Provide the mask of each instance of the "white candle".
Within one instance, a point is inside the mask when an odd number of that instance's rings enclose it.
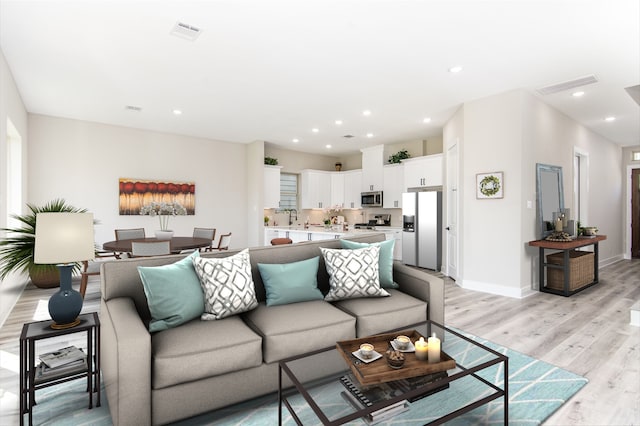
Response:
[[[441,344],[440,339],[436,338],[436,333],[434,332],[431,337],[428,338],[428,363],[435,363],[440,362],[440,352]]]
[[[563,228],[563,222],[561,218],[559,216],[556,221],[555,228],[556,231],[558,232],[562,232]]]
[[[414,343],[415,349],[415,354],[417,359],[420,360],[427,360],[428,356],[428,345],[426,341],[425,341],[423,337],[419,337],[421,338]]]

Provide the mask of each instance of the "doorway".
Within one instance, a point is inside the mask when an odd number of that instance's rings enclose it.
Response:
[[[640,258],[640,168],[631,169],[631,180],[630,184],[631,200],[631,258]]]

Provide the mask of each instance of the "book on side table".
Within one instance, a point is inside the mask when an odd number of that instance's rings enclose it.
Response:
[[[35,369],[35,384],[49,381],[68,376],[85,372],[88,368],[87,358],[84,352],[75,346],[71,346],[40,355],[40,363]]]

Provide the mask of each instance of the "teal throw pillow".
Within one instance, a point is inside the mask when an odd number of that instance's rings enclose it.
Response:
[[[340,240],[342,248],[349,249],[357,249],[372,246],[380,246],[379,261],[379,276],[381,287],[386,288],[398,288],[399,286],[393,281],[393,261],[394,263],[393,255],[395,240],[391,239],[380,242],[372,243],[363,243],[346,240]]]
[[[315,300],[323,300],[323,295],[317,287],[317,273],[319,266],[319,256],[306,260],[285,264],[264,264],[258,263],[258,268],[264,284],[266,292],[266,306],[273,306]]]
[[[193,264],[193,258],[200,256],[197,251],[177,262],[172,264],[153,267],[137,267],[138,271],[141,277],[152,319],[149,325],[149,331],[154,332],[169,329],[199,317],[204,311],[204,297],[201,285]]]

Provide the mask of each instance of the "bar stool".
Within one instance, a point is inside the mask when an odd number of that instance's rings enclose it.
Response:
[[[270,241],[271,245],[282,245],[291,244],[294,242],[289,238],[275,238]]]

